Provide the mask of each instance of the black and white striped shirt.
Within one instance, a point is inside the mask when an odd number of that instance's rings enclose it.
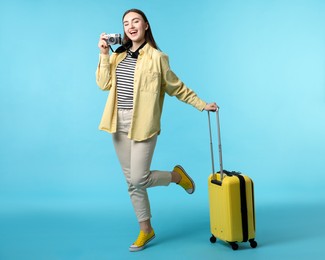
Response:
[[[132,57],[130,51],[128,51],[127,54],[126,58],[118,64],[116,71],[117,85],[117,91],[118,109],[133,109],[133,96],[134,78],[134,74],[137,58]]]

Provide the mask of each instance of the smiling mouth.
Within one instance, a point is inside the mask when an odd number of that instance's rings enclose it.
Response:
[[[136,33],[137,35],[137,31],[132,31],[130,33],[133,37]]]

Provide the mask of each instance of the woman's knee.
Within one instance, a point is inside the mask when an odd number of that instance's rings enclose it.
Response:
[[[137,189],[141,189],[146,188],[146,186],[148,182],[148,177],[146,176],[141,176],[133,175],[135,176],[131,176],[131,184]]]

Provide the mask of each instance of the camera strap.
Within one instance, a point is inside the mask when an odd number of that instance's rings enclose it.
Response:
[[[121,53],[127,51],[129,51],[130,55],[134,58],[137,58],[139,54],[139,52],[147,43],[146,41],[134,52],[131,51],[130,48],[132,45],[128,44],[128,46],[122,45],[118,47],[115,51],[113,49],[110,44],[109,46],[112,52],[117,53]]]
[[[139,51],[145,46],[147,42],[145,41],[136,51],[132,52],[130,49],[128,50],[132,57],[132,58],[136,58],[137,60],[139,53]]]

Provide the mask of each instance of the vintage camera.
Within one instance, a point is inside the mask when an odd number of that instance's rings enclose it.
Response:
[[[107,40],[106,39],[108,45],[113,45],[120,44],[122,43],[121,34],[107,34],[108,37]]]

